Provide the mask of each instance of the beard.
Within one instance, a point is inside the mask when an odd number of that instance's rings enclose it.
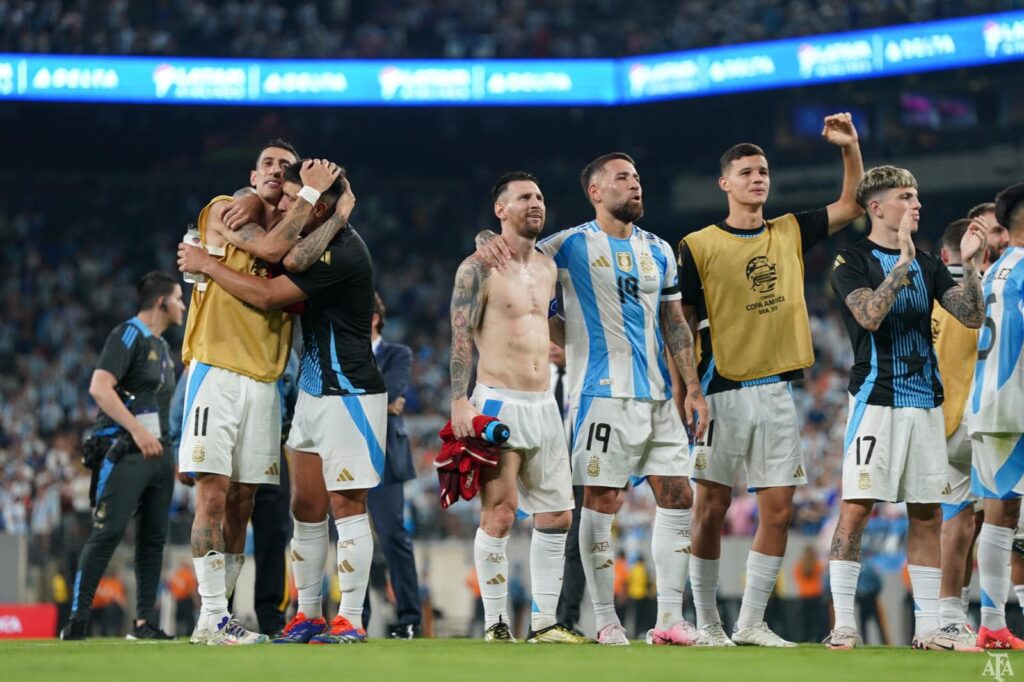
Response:
[[[525,216],[520,223],[514,226],[515,232],[521,237],[528,239],[535,239],[543,231],[544,223],[542,219],[538,225],[533,224]]]
[[[644,215],[643,205],[642,202],[633,203],[631,200],[628,200],[621,205],[608,209],[612,216],[624,223],[633,223]]]
[[[998,260],[1002,254],[1004,249],[999,247],[990,246],[986,245],[987,253],[987,259],[989,264],[991,264]]]

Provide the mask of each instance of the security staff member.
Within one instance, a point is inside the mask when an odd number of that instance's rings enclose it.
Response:
[[[184,310],[181,287],[173,276],[156,271],[146,274],[137,285],[139,313],[113,329],[106,342],[92,376],[89,392],[101,410],[96,423],[90,451],[100,452],[103,458],[98,457],[93,528],[83,548],[73,586],[71,618],[59,635],[65,640],[85,639],[87,622],[96,588],[132,516],[136,517],[135,567],[137,584],[136,620],[128,639],[172,639],[156,626],[156,594],[162,565],[175,467],[175,456],[160,439],[168,433],[169,403],[175,387],[174,367],[168,343],[160,336],[169,327],[182,325]]]
[[[411,378],[412,350],[407,346],[386,341],[380,336],[385,323],[386,310],[379,293],[375,293],[371,332],[371,342],[377,364],[384,377],[388,394],[388,407],[385,466],[381,485],[369,492],[367,504],[387,564],[396,601],[397,623],[387,626],[388,637],[395,639],[410,639],[421,636],[421,607],[418,579],[411,539],[403,521],[405,502],[403,484],[416,476],[411,450],[402,415],[405,403],[404,394]],[[363,613],[364,629],[370,617],[369,598],[367,594]]]

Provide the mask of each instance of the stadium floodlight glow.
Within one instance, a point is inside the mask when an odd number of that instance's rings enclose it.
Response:
[[[0,54],[0,100],[281,106],[607,106],[796,86],[1024,60],[1024,10],[918,24],[620,59],[500,60],[293,60],[83,56],[77,55]]]

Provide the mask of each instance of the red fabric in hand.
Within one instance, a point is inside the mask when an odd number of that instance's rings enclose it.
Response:
[[[471,500],[479,492],[481,467],[497,467],[502,446],[485,440],[481,437],[488,424],[498,420],[481,414],[473,419],[473,427],[477,437],[456,439],[450,421],[438,432],[442,442],[441,449],[434,462],[438,475],[440,486],[440,500],[442,508],[446,508],[460,499]]]

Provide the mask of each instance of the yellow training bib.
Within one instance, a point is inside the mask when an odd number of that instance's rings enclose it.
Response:
[[[747,381],[808,367],[815,362],[804,292],[804,270],[800,225],[791,213],[779,218],[767,221],[765,230],[755,237],[741,237],[713,225],[686,236],[684,240],[698,269],[704,292],[717,371],[721,376],[734,381]]]
[[[186,367],[193,358],[202,363],[226,369],[262,382],[275,381],[283,374],[288,358],[292,334],[291,315],[281,310],[262,311],[239,300],[211,280],[203,293],[193,286],[181,357]],[[222,262],[236,272],[266,277],[267,266],[252,255],[225,243]],[[200,213],[198,224],[201,240],[206,244],[208,212],[212,205],[222,200],[231,200],[229,196],[217,196]]]

